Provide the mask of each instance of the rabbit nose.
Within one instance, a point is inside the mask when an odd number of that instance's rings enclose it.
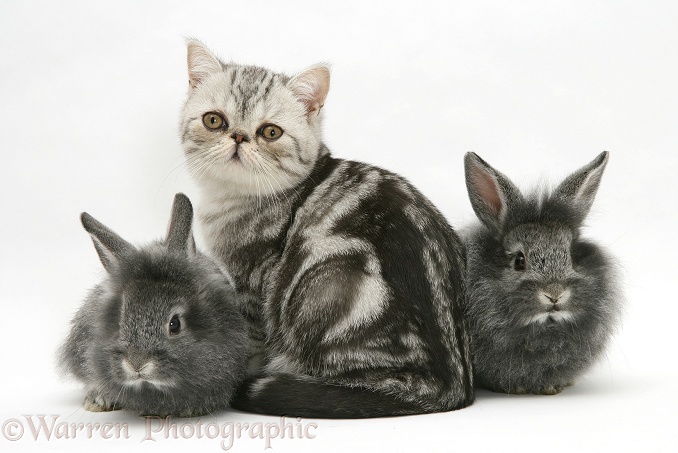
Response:
[[[542,295],[547,300],[543,301],[548,304],[549,302],[555,306],[558,304],[564,304],[569,298],[570,290],[561,284],[556,283],[545,286],[542,291]]]
[[[558,303],[558,301],[560,297],[560,295],[556,296],[555,297],[546,293],[544,293],[544,295],[550,302],[554,304]]]
[[[143,368],[147,366],[150,360],[149,355],[141,352],[135,351],[130,351],[127,355],[126,360],[130,368],[136,372],[140,372]]]
[[[146,366],[147,362],[140,362],[128,359],[125,359],[126,364],[128,368],[132,371],[136,373],[140,373],[144,368]]]
[[[244,142],[248,142],[250,141],[249,136],[245,134],[240,132],[234,132],[231,136],[231,138],[233,138],[237,144],[241,144],[244,140]]]

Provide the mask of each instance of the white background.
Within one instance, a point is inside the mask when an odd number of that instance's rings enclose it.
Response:
[[[509,396],[480,391],[473,407],[445,414],[362,421],[319,421],[315,439],[272,440],[273,451],[677,451],[676,339],[676,182],[678,142],[678,8],[673,1],[448,1],[444,2],[346,1],[216,1],[17,2],[2,0],[0,7],[0,363],[0,424],[19,417],[27,432],[13,444],[0,432],[0,447],[116,450],[183,451],[188,447],[220,452],[219,439],[142,441],[145,427],[130,413],[92,414],[81,410],[82,389],[56,374],[54,352],[87,290],[101,278],[103,270],[77,216],[85,209],[132,242],[141,243],[164,235],[173,195],[180,190],[195,198],[197,192],[186,171],[178,136],[178,116],[187,88],[184,36],[199,37],[224,59],[294,73],[320,60],[332,63],[332,87],[325,106],[325,140],[336,156],[375,163],[406,176],[436,203],[456,228],[475,219],[463,185],[463,153],[473,150],[526,189],[542,180],[555,182],[607,149],[612,154],[585,233],[609,248],[622,261],[627,308],[623,329],[613,342],[606,358],[573,387],[556,396]],[[67,423],[129,423],[130,439],[33,439],[23,414],[57,415]],[[225,411],[207,422],[277,422],[272,418]],[[264,442],[244,434],[231,451],[264,451]]]

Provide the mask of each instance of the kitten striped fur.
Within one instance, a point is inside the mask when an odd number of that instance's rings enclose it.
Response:
[[[404,178],[371,165],[334,158],[321,140],[322,107],[329,88],[329,70],[317,65],[292,78],[262,68],[221,63],[199,41],[188,42],[190,90],[182,115],[182,139],[189,168],[201,188],[202,200],[197,213],[210,253],[226,266],[245,302],[242,308],[251,325],[251,335],[262,347],[254,352],[248,381],[242,386],[232,405],[239,409],[275,415],[344,418],[370,417],[445,411],[465,407],[473,402],[473,386],[465,314],[465,256],[461,241],[438,210]],[[223,119],[224,125],[215,130],[202,121],[205,114],[211,112]],[[262,133],[269,124],[278,128],[274,140]]]

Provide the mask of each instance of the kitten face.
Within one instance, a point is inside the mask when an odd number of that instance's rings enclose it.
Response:
[[[323,67],[311,69],[293,78],[258,67],[219,63],[200,43],[189,42],[189,73],[191,87],[182,115],[182,140],[189,169],[199,183],[209,185],[211,191],[216,187],[229,194],[263,196],[279,192],[297,185],[309,175],[319,154],[321,140],[319,111],[329,86],[329,72]]]

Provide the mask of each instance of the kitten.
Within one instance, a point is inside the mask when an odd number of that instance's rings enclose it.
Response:
[[[232,405],[238,409],[266,414],[311,417],[356,418],[448,411],[470,405],[474,399],[468,336],[463,310],[465,302],[465,253],[457,235],[436,208],[402,177],[367,164],[334,158],[321,140],[321,112],[329,87],[329,69],[318,64],[292,78],[260,67],[223,64],[198,41],[188,41],[189,94],[182,113],[181,133],[188,166],[201,189],[203,201],[197,212],[210,253],[225,264],[247,302],[242,308],[252,325],[251,336],[265,344],[263,369],[244,384]]]

